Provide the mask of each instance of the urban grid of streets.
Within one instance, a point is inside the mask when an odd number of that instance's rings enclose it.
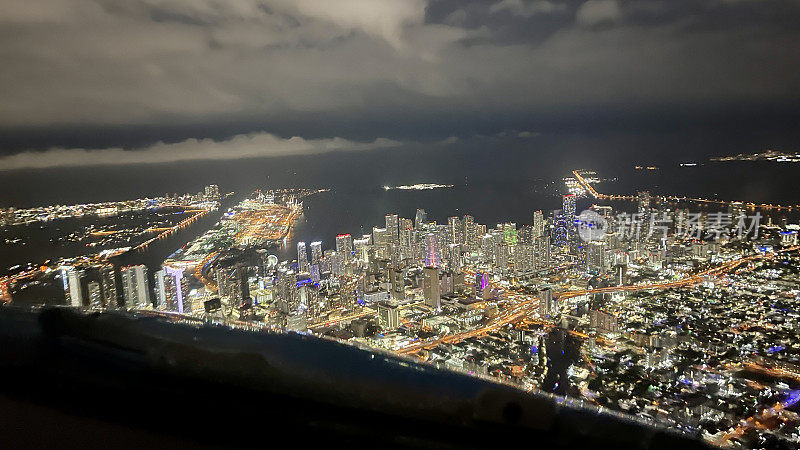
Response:
[[[684,430],[719,445],[795,447],[800,441],[795,405],[800,396],[800,315],[800,266],[796,224],[769,219],[737,235],[735,228],[746,216],[761,220],[760,212],[790,212],[798,207],[666,196],[601,194],[595,190],[593,172],[577,171],[566,182],[570,192],[563,197],[563,208],[548,215],[534,211],[531,225],[499,224],[493,229],[475,222],[471,216],[449,218],[447,225],[429,222],[421,209],[413,221],[389,214],[384,225],[361,237],[337,235],[334,246],[324,249],[322,243],[298,243],[298,260],[280,262],[268,249],[288,241],[294,221],[302,212],[302,199],[321,191],[292,189],[258,192],[227,212],[215,226],[171,256],[155,276],[154,299],[143,298],[132,268],[122,268],[124,306],[162,313],[175,320],[190,316],[251,329],[285,329],[332,337],[363,346],[396,352],[436,365],[567,396]],[[638,233],[625,235],[611,205],[592,205],[590,211],[605,222],[603,233],[586,241],[580,231],[584,214],[576,214],[576,199],[607,203],[634,202]],[[81,280],[64,284],[73,306],[94,306],[91,300],[69,293]],[[726,208],[725,231],[712,223],[709,207]],[[653,224],[656,217],[667,218],[670,225],[661,236]],[[693,233],[679,233],[690,214],[696,215]],[[80,278],[82,271],[75,270],[63,276]],[[701,207],[700,213],[689,213],[692,204]]]

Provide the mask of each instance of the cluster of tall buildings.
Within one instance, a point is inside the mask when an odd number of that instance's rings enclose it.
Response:
[[[152,291],[147,267],[143,265],[122,266],[118,272],[112,264],[63,265],[60,271],[67,304],[76,307],[96,309],[113,309],[117,308],[136,309],[148,309],[152,308],[183,313],[192,312],[189,300],[188,279],[184,274],[184,270],[167,266],[153,274],[155,283]]]
[[[235,266],[217,269],[216,276],[220,298],[235,305],[246,300],[249,295],[255,305],[270,302],[287,328],[300,327],[331,311],[348,311],[364,305],[372,305],[380,310],[379,317],[383,328],[395,326],[398,305],[418,300],[433,311],[440,311],[443,299],[467,293],[465,267],[485,267],[473,289],[474,296],[490,298],[492,290],[487,281],[486,271],[497,274],[526,276],[551,267],[550,236],[551,222],[539,210],[533,214],[532,224],[519,227],[513,223],[502,223],[493,228],[475,222],[472,216],[450,217],[445,224],[429,220],[424,210],[418,209],[413,220],[387,213],[383,224],[373,227],[371,233],[359,236],[344,234],[336,235],[332,248],[324,249],[322,242],[297,242],[297,260],[278,262],[275,256],[271,261],[265,252],[258,267]],[[251,288],[248,293],[244,286],[249,284]]]

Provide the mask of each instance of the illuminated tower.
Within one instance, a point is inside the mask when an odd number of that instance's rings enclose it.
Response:
[[[415,228],[420,229],[421,229],[426,222],[427,221],[427,217],[426,213],[424,209],[417,209],[415,219]]]
[[[297,250],[298,270],[302,273],[309,273],[309,261],[307,255],[306,246],[305,242],[298,242],[297,246]]]
[[[638,207],[637,211],[638,215],[638,220],[640,225],[639,230],[639,240],[642,242],[646,241],[650,233],[650,213],[651,197],[649,191],[642,191],[637,194],[637,199]]]
[[[397,301],[401,301],[405,300],[405,288],[404,279],[405,275],[403,270],[398,269],[394,269],[390,271],[391,281],[391,298]]]
[[[350,234],[339,234],[336,238],[336,252],[345,255],[345,258],[349,258],[352,253],[353,249],[353,243],[352,238]]]
[[[395,244],[395,245],[399,243],[399,222],[397,214],[387,214],[385,217],[386,232],[388,233],[388,239],[389,243]]]
[[[566,247],[568,244],[568,238],[569,222],[562,210],[556,210],[553,214],[553,222],[554,226],[552,231],[553,235],[552,241],[554,246],[560,248]]]
[[[169,277],[166,283],[167,298],[174,298],[174,304],[169,305],[171,310],[173,310],[179,313],[192,312],[189,304],[185,302],[188,292],[188,287],[187,280],[184,279],[184,273],[183,269],[167,266],[164,267],[165,275]]]
[[[97,281],[93,281],[88,283],[88,292],[89,306],[93,309],[102,309],[103,305],[103,299],[100,285]]]
[[[439,245],[437,237],[434,233],[427,233],[425,236],[425,262],[426,266],[430,266],[435,267],[439,265],[440,260],[440,256]]]
[[[426,305],[438,311],[440,307],[440,302],[441,294],[440,296],[439,273],[437,267],[425,267],[423,270],[423,280],[424,300]]]
[[[541,210],[537,210],[539,211],[534,211],[533,216],[533,236],[536,237],[542,236],[544,233],[544,220],[543,215]]]
[[[449,244],[462,244],[464,241],[464,227],[462,222],[459,217],[449,217],[448,220],[448,240],[447,240]]]
[[[106,308],[118,308],[118,294],[116,277],[116,273],[113,265],[106,265],[101,267],[100,272],[100,282],[102,290],[103,301]]]
[[[477,227],[472,216],[466,214],[463,219],[464,227],[464,241],[462,242],[470,252],[475,250],[477,246],[478,239],[477,238],[478,236]]]
[[[569,223],[574,223],[575,214],[576,210],[576,196],[573,194],[567,194],[563,196],[563,203],[562,212],[565,217]]]
[[[536,269],[544,269],[550,266],[550,235],[544,235],[534,239],[534,262]]]
[[[136,265],[122,268],[121,272],[122,276],[123,292],[125,307],[131,309],[145,308],[151,304],[149,292],[149,284],[147,276],[147,268],[143,265]]]
[[[641,218],[645,218],[649,214],[651,199],[649,191],[642,191],[637,194],[638,211],[637,211]]]
[[[168,303],[166,291],[166,281],[164,268],[154,273],[154,278],[156,301],[156,306],[160,308],[166,308]]]
[[[320,265],[322,260],[323,255],[322,246],[322,241],[315,241],[310,244],[311,256],[311,265]]]

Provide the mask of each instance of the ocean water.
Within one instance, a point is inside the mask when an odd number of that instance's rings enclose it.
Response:
[[[350,233],[356,236],[371,232],[372,226],[382,226],[388,212],[413,219],[417,208],[425,209],[430,219],[445,222],[448,216],[472,214],[477,222],[493,226],[506,220],[521,225],[530,223],[535,210],[547,211],[560,208],[563,180],[574,169],[594,169],[604,181],[595,186],[601,192],[627,194],[646,189],[656,194],[690,195],[721,199],[800,204],[800,165],[763,162],[709,162],[708,156],[758,150],[759,139],[743,140],[740,147],[731,147],[733,141],[727,138],[710,145],[708,140],[620,137],[571,135],[538,137],[531,139],[487,137],[451,144],[415,144],[380,150],[260,159],[208,161],[154,165],[111,166],[3,172],[0,178],[0,205],[17,207],[126,199],[170,193],[198,191],[206,184],[217,183],[224,192],[236,191],[231,201],[241,199],[258,189],[286,187],[328,188],[332,191],[306,198],[305,211],[284,246],[275,250],[281,258],[293,258],[297,241],[322,241],[325,248],[330,248],[337,233]],[[125,259],[127,263],[144,263],[154,268],[177,248],[212,225],[216,219],[211,216],[145,253]],[[0,263],[17,264],[30,256],[31,262],[67,255],[57,248],[43,247],[12,255],[0,247]],[[427,183],[453,184],[453,188],[424,191],[383,190],[384,185]],[[656,166],[658,170],[637,170],[634,166]],[[681,167],[680,162],[697,162],[697,167]],[[578,203],[578,211],[589,205],[589,200]],[[665,151],[676,147],[682,151]]]

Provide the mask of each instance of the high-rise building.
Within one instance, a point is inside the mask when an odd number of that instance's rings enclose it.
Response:
[[[154,273],[154,278],[156,302],[155,302],[157,307],[162,309],[166,308],[168,303],[166,291],[166,277],[165,270],[161,269]]]
[[[69,305],[75,307],[82,307],[84,304],[84,296],[82,282],[85,273],[81,270],[71,266],[66,266],[62,268],[61,274],[64,282],[65,294]]]
[[[423,282],[424,300],[426,305],[438,311],[440,307],[440,301],[441,297],[439,279],[439,270],[435,267],[428,266],[423,269]]]
[[[395,244],[399,244],[399,222],[397,214],[387,214],[385,217],[385,221],[386,231],[388,235],[388,239],[389,243]]]
[[[428,266],[437,267],[440,263],[441,258],[440,253],[439,240],[435,233],[427,233],[425,236],[425,265]]]
[[[465,215],[463,219],[464,229],[464,239],[463,244],[465,245],[468,252],[472,252],[476,250],[478,245],[478,230],[473,217],[469,215]]]
[[[642,191],[637,194],[637,218],[639,227],[638,228],[638,240],[642,242],[646,241],[650,234],[651,197],[649,191]]]
[[[306,246],[305,242],[298,242],[297,247],[298,270],[302,273],[309,273],[309,261],[307,255]]]
[[[538,210],[533,212],[533,236],[536,237],[544,235],[544,219],[543,214],[541,210]]]
[[[449,268],[453,270],[457,270],[462,266],[461,253],[461,245],[454,243],[448,245],[447,252],[447,263]]]
[[[557,299],[553,295],[552,289],[548,288],[544,288],[539,291],[538,295],[540,303],[539,308],[539,312],[542,317],[550,317],[554,316],[558,314],[558,306]]]
[[[573,194],[568,194],[563,196],[562,215],[563,224],[566,228],[565,238],[567,247],[569,248],[571,253],[575,253],[578,242],[577,230],[575,224],[576,216],[575,218],[576,210],[576,196]]]
[[[147,267],[142,265],[123,267],[121,271],[122,279],[124,304],[126,308],[133,309],[145,308],[151,305],[149,291],[149,282],[147,276]]]
[[[552,245],[558,248],[562,248],[568,246],[569,221],[564,214],[562,210],[555,210],[553,213],[553,228],[551,229],[552,235]]]
[[[459,245],[464,243],[464,227],[463,223],[459,217],[449,217],[448,220],[448,236],[447,243],[450,244],[459,244]]]
[[[389,231],[385,228],[373,227],[372,232],[372,241],[374,245],[383,247],[391,244],[390,239]],[[369,242],[366,243],[369,245]]]
[[[348,260],[353,250],[353,242],[352,238],[350,234],[339,234],[336,238],[336,252],[342,254]]]
[[[419,230],[420,229],[425,225],[427,220],[427,216],[425,210],[423,209],[417,209],[415,217],[415,228]]]
[[[119,298],[115,271],[114,266],[109,264],[110,265],[105,265],[100,268],[100,281],[103,298],[103,303],[106,308],[117,308],[119,305]]]
[[[571,223],[574,222],[575,215],[576,211],[576,196],[573,194],[567,194],[563,196],[563,200],[562,211],[565,216]]]
[[[403,270],[399,269],[393,269],[390,271],[391,283],[391,290],[390,294],[392,299],[397,301],[401,301],[405,300],[405,275]]]
[[[381,330],[385,331],[396,330],[399,326],[399,311],[397,305],[389,302],[380,302],[377,304],[378,314],[378,324]]]
[[[279,311],[287,314],[297,311],[300,305],[296,274],[293,271],[282,268],[278,270],[276,283],[277,287],[276,291],[277,303]]]
[[[354,249],[354,254],[356,259],[362,262],[366,263],[369,261],[369,257],[371,245],[370,244],[372,240],[368,234],[360,239],[354,239],[353,243]],[[373,235],[378,234],[378,238],[383,241],[383,235],[378,232],[376,233],[377,229],[373,229]]]
[[[165,275],[165,284],[166,301],[165,305],[169,310],[181,313],[187,313],[191,312],[191,306],[188,301],[188,281],[184,276],[184,269],[166,266],[163,268]],[[248,298],[249,296],[249,288],[248,290]]]
[[[550,239],[549,235],[545,234],[534,240],[534,263],[536,269],[547,269],[550,265]]]
[[[627,264],[623,263],[619,263],[614,265],[614,273],[615,281],[618,286],[621,286],[625,284],[627,276]]]
[[[103,298],[101,290],[100,283],[96,281],[92,281],[88,283],[88,294],[89,306],[93,309],[103,309]]]
[[[601,241],[592,241],[587,244],[587,253],[586,255],[587,271],[594,274],[606,274],[606,250],[605,243]]]
[[[320,241],[315,241],[310,244],[311,258],[311,265],[320,265],[323,257],[322,242]]]
[[[205,187],[205,197],[212,199],[215,199],[220,197],[220,193],[219,188],[216,184],[212,184]]]
[[[502,238],[505,243],[512,246],[517,244],[517,228],[515,223],[505,223],[501,224],[498,224],[498,229],[502,234]]]
[[[637,197],[638,213],[640,218],[644,219],[644,218],[649,216],[651,197],[649,191],[642,191],[637,193]]]

